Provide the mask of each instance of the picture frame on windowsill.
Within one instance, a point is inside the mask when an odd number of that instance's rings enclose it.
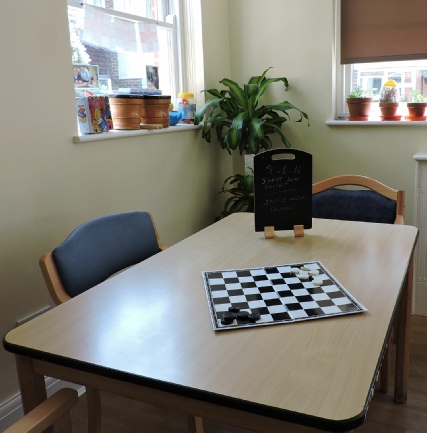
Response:
[[[98,65],[82,64],[73,64],[73,68],[74,84],[75,89],[99,89],[99,69]]]

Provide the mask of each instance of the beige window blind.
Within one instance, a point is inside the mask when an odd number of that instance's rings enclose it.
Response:
[[[341,64],[422,59],[427,59],[427,0],[341,0]]]

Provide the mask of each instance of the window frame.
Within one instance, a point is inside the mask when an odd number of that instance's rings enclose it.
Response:
[[[173,15],[167,13],[173,8],[169,7],[170,1],[168,0],[158,0],[166,14],[165,16],[165,20],[156,20],[128,13],[93,5],[88,3],[87,5],[102,12],[107,12],[108,14],[116,17],[138,22],[150,24],[154,24],[159,27],[169,30],[171,33],[171,45],[170,43],[171,56],[173,64],[170,67],[170,80],[171,78],[170,89],[171,97],[172,99],[177,92],[177,90],[182,79],[181,76],[181,70],[178,64],[176,63],[177,59],[177,54],[179,50],[177,38],[177,23],[173,16]],[[84,8],[85,2],[73,0],[67,0],[67,7]]]
[[[341,0],[334,0],[334,24],[335,28],[334,35],[334,49],[333,62],[334,82],[332,104],[333,121],[328,121],[327,124],[335,124],[334,121],[339,121],[341,124],[344,119],[349,123],[347,120],[349,113],[346,101],[347,96],[352,90],[352,71],[353,64],[340,64],[341,40]],[[391,122],[385,122],[378,120],[356,121],[352,121],[351,124],[363,125],[364,124],[373,124],[378,123],[383,125],[400,123],[401,124],[422,124],[427,126],[427,121],[421,121],[417,122],[405,121],[402,116],[402,120]],[[379,113],[371,109],[374,116]],[[400,87],[404,88],[406,83],[402,83]],[[387,64],[392,62],[383,62]],[[427,58],[424,60],[427,62]],[[395,63],[399,63],[397,60]]]
[[[198,105],[204,105],[205,97],[202,91],[204,87],[204,75],[203,56],[199,50],[203,50],[201,22],[201,4],[199,0],[157,0],[162,3],[165,13],[165,22],[173,26],[174,54],[176,92],[171,94],[172,102],[176,100],[178,91],[194,92]],[[201,126],[190,125],[184,126],[170,127],[155,131],[149,130],[137,130],[133,131],[119,130],[112,130],[108,133],[76,135],[72,137],[73,143],[78,143],[149,135],[154,134],[198,130]],[[67,0],[67,6],[82,7],[85,2],[76,0]],[[70,57],[70,67],[72,62]],[[137,17],[140,19],[145,17]]]

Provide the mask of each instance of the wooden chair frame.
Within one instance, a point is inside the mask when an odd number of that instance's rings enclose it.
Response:
[[[78,395],[76,390],[69,388],[63,388],[54,394],[20,419],[10,427],[3,432],[6,433],[41,433],[53,425],[55,431],[63,433],[72,433],[70,409],[78,403]]]
[[[396,216],[394,224],[404,224],[405,191],[401,190],[396,190],[374,179],[360,175],[341,175],[320,181],[312,185],[312,193],[313,195],[332,188],[342,186],[358,186],[375,191],[383,196],[396,202]],[[383,360],[380,372],[380,392],[388,392],[388,381],[390,365],[389,347],[387,347],[383,357]],[[394,327],[396,325],[398,318],[396,318]]]

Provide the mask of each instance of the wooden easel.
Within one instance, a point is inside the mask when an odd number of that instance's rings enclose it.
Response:
[[[264,227],[264,235],[266,239],[271,239],[275,237],[274,230],[274,226],[266,226],[268,227]],[[294,225],[294,236],[297,237],[303,237],[304,235],[304,226],[302,225]]]

